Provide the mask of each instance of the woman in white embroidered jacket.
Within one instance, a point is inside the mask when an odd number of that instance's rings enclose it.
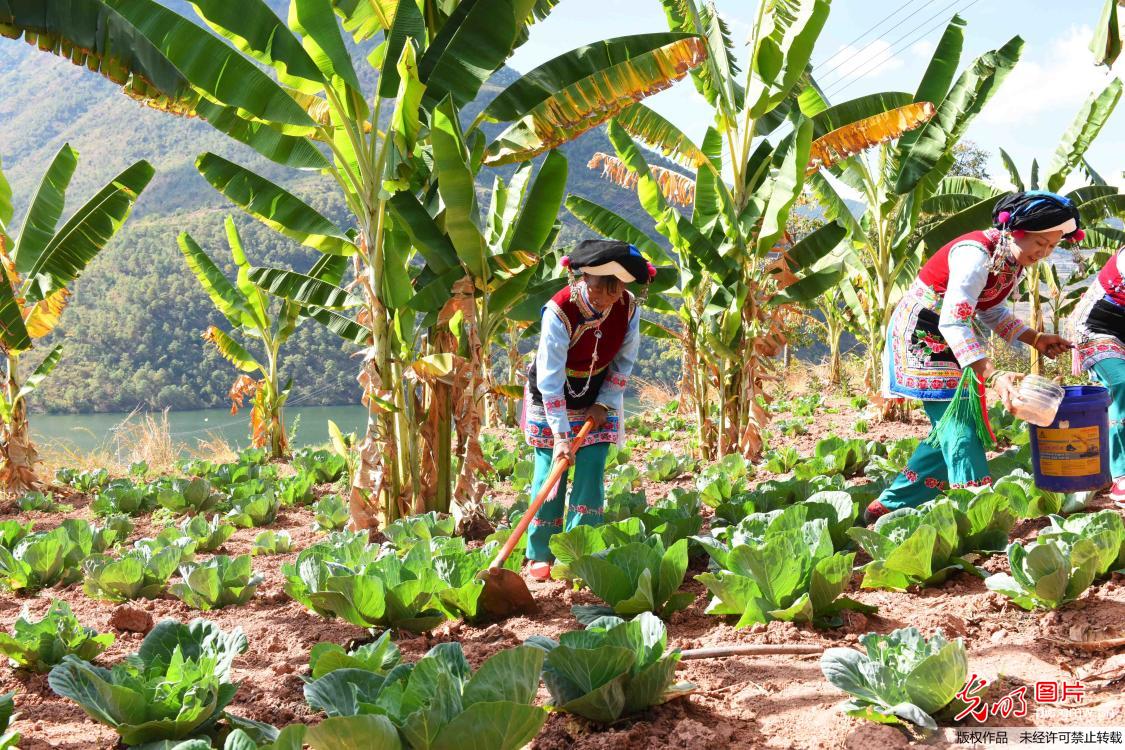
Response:
[[[965,377],[973,399],[983,405],[985,384],[992,379],[1004,405],[1009,409],[1021,375],[996,371],[985,344],[973,326],[975,319],[1009,343],[1022,342],[1053,358],[1070,349],[1070,343],[1059,336],[1031,330],[1003,304],[1017,286],[1024,269],[1047,257],[1059,242],[1080,232],[1078,211],[1069,199],[1050,192],[1031,191],[1011,194],[998,201],[993,212],[994,228],[959,236],[936,252],[924,265],[919,276],[893,313],[883,360],[887,397],[920,399],[934,429],[913,455],[901,475],[866,509],[865,520],[870,523],[890,511],[905,507],[914,507],[936,496],[942,489],[991,484],[985,450],[991,434],[985,410],[975,404],[970,414],[948,409]]]
[[[537,495],[558,456],[569,454],[572,439],[588,416],[594,418],[594,427],[575,454],[574,476],[565,526],[563,516],[568,477],[562,477],[554,495],[542,505],[529,527],[527,557],[532,561],[528,572],[541,581],[549,577],[553,559],[548,542],[559,530],[602,523],[605,467],[610,443],[620,442],[623,431],[623,398],[640,346],[640,312],[637,298],[625,288],[627,283],[643,283],[642,300],[657,271],[634,246],[619,241],[589,240],[580,243],[563,261],[570,274],[570,282],[544,305],[538,353],[528,372],[528,384],[524,401],[523,427],[527,441],[536,451],[531,496]]]

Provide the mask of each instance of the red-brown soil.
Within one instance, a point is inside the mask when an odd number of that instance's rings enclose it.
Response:
[[[1042,680],[1084,680],[1085,700],[1069,707],[1031,704],[1027,718],[989,719],[987,725],[1058,727],[1125,726],[1125,650],[1090,653],[1064,648],[1048,639],[1119,634],[1125,623],[1125,585],[1120,576],[1095,584],[1080,600],[1053,613],[1027,613],[986,590],[981,580],[963,573],[937,588],[902,593],[855,590],[852,596],[879,607],[877,616],[850,615],[844,627],[824,631],[778,622],[739,630],[702,612],[708,599],[689,571],[688,589],[698,594],[695,605],[671,618],[669,632],[672,645],[683,648],[739,643],[807,643],[828,646],[855,646],[859,634],[913,625],[928,633],[939,627],[949,636],[964,636],[969,653],[971,671],[1004,685],[1004,690]],[[837,707],[846,698],[822,677],[817,656],[776,656],[756,658],[738,657],[684,662],[679,676],[698,685],[694,694],[607,727],[554,712],[532,745],[535,750],[699,748],[891,748],[909,745],[911,738],[904,730],[846,717]],[[283,595],[280,565],[296,556],[255,557],[254,568],[265,577],[255,598],[245,606],[202,614],[171,598],[129,604],[152,615],[153,619],[208,617],[226,628],[241,627],[249,638],[250,650],[235,661],[235,676],[242,683],[231,712],[275,724],[318,721],[303,699],[300,675],[306,674],[309,649],[320,640],[344,644],[367,635],[362,629],[310,613]],[[484,625],[446,623],[427,635],[398,639],[404,654],[417,658],[435,643],[459,639],[474,666],[498,650],[516,645],[532,633],[554,636],[579,626],[570,613],[571,604],[596,602],[589,593],[571,591],[564,582],[529,584],[542,607],[538,615]],[[44,676],[18,673],[0,664],[0,692],[15,690],[23,750],[111,748],[117,739],[113,731],[89,719],[77,705],[54,696]],[[55,597],[66,600],[84,624],[106,631],[115,606],[87,598],[79,585],[26,597],[0,595],[0,625],[9,629],[23,607],[40,617]],[[839,414],[818,413],[807,435],[788,441],[807,454],[815,440],[828,434],[853,435],[856,414],[844,403]],[[321,535],[311,530],[312,514],[307,508],[282,511],[272,528],[289,530],[296,550],[308,546]],[[925,432],[923,422],[907,425],[873,423],[866,437],[883,441]],[[142,634],[117,631],[117,642],[97,662],[109,665],[138,647]],[[256,529],[239,530],[220,552],[233,555],[249,552]],[[33,518],[40,529],[56,524],[59,515],[13,513],[10,509],[3,517]],[[657,498],[672,485],[691,483],[687,480],[647,487],[649,499]],[[1043,523],[1023,523],[1015,532],[1032,538]],[[134,538],[158,532],[153,524],[140,519]],[[988,570],[1004,570],[1007,561],[999,554],[984,563]],[[934,742],[950,745],[955,730],[946,725]],[[89,515],[79,497],[73,515]],[[643,450],[634,450],[633,461],[643,466]]]

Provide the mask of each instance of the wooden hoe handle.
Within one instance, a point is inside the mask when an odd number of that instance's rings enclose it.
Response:
[[[552,495],[558,483],[565,472],[574,461],[574,456],[593,427],[593,418],[587,418],[572,444],[571,452],[567,455],[558,457],[550,473],[539,492],[529,505],[528,509],[521,518],[489,567],[489,571],[501,568],[526,531],[537,512],[548,497]]]

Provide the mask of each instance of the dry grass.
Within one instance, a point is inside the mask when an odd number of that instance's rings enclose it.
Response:
[[[213,461],[226,462],[237,460],[237,452],[220,433],[212,432],[192,446],[174,439],[170,427],[167,410],[159,414],[132,412],[121,422],[106,433],[95,448],[79,450],[75,445],[55,440],[40,455],[39,475],[44,478],[52,477],[59,468],[74,468],[79,470],[106,469],[113,477],[127,474],[129,465],[139,461],[145,462],[153,473],[172,473],[176,461],[182,457],[205,458]]]
[[[210,431],[205,439],[198,439],[195,446],[189,451],[193,458],[202,458],[219,463],[234,462],[238,460],[238,451],[219,433]]]
[[[661,381],[634,377],[634,381],[637,385],[637,398],[647,409],[658,409],[679,398],[679,392],[669,384]]]

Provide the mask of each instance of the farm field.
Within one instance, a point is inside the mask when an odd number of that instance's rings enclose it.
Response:
[[[1082,682],[1086,690],[1080,703],[1065,705],[1030,704],[1026,717],[989,717],[986,726],[1114,726],[1125,720],[1121,687],[1123,656],[1110,651],[1085,652],[1058,642],[1117,636],[1125,609],[1125,590],[1119,573],[1094,583],[1077,600],[1054,611],[1027,612],[985,586],[981,578],[958,570],[943,583],[899,592],[861,589],[858,567],[869,559],[860,551],[845,594],[879,609],[871,614],[844,611],[840,625],[822,628],[778,620],[735,628],[734,619],[704,614],[710,596],[694,576],[707,569],[707,554],[692,554],[684,584],[692,602],[668,618],[668,648],[686,649],[734,644],[797,644],[857,648],[859,635],[911,627],[964,639],[970,671],[993,681],[986,694],[992,699],[1037,681]],[[8,630],[24,610],[37,621],[56,600],[66,602],[82,624],[117,638],[94,662],[108,667],[139,647],[147,621],[209,619],[226,631],[241,627],[249,645],[233,662],[232,679],[239,686],[228,713],[280,727],[295,722],[316,724],[324,715],[308,706],[304,693],[312,648],[325,641],[349,647],[372,639],[364,628],[319,616],[286,594],[282,565],[294,563],[299,551],[325,539],[328,532],[313,530],[317,515],[306,500],[331,494],[332,483],[319,483],[293,505],[283,506],[264,527],[238,528],[215,552],[230,556],[249,554],[262,529],[289,533],[293,551],[251,558],[261,582],[248,602],[203,613],[166,592],[117,604],[88,597],[80,582],[5,597],[0,604],[0,623]],[[688,695],[607,724],[553,711],[531,743],[532,748],[824,747],[896,747],[909,745],[910,735],[901,728],[847,717],[838,707],[846,696],[824,679],[816,655],[776,655],[683,661],[674,676],[695,686]],[[541,612],[494,623],[447,620],[422,633],[391,631],[404,660],[416,660],[437,644],[459,642],[474,668],[499,651],[521,645],[529,636],[557,636],[581,628],[570,607],[602,603],[590,590],[575,590],[566,581],[529,582]],[[119,738],[113,730],[90,719],[77,704],[53,694],[45,675],[0,666],[0,691],[15,691],[22,748],[112,748]],[[854,430],[854,412],[844,400],[818,404],[806,418],[780,412],[776,419],[807,423],[807,434],[781,437],[774,458],[792,448],[807,456],[823,437]],[[646,475],[655,456],[686,454],[685,433],[655,429],[669,417],[656,415],[632,449],[627,465]],[[62,517],[97,520],[96,492],[72,492],[58,495],[74,510],[51,513],[4,508],[3,521],[33,522],[37,531],[57,527]],[[672,479],[639,479],[649,504],[699,488],[699,470]],[[176,517],[164,511],[139,513],[122,549],[160,534]],[[885,444],[923,433],[922,424],[877,424],[863,438]],[[510,478],[494,483],[497,508],[527,499]],[[1032,541],[1047,521],[1017,520],[1009,535],[1012,540]],[[977,561],[987,574],[1009,570],[1004,554],[991,554]],[[939,742],[974,724],[939,719]],[[714,527],[714,510],[703,505],[701,535]],[[778,480],[763,464],[754,482]],[[624,493],[610,490],[609,508],[624,502]],[[303,472],[283,464],[277,474],[291,478]],[[540,685],[534,702],[550,703],[548,691]],[[1105,501],[1094,501],[1089,510],[1105,507]],[[872,481],[857,475],[850,485]],[[195,552],[196,562],[212,555]]]
[[[1120,141],[1125,0],[1025,1],[1017,14],[994,3],[818,0],[86,0],[0,0],[0,739],[0,750],[606,750],[1122,745],[1125,740],[1125,184]]]

